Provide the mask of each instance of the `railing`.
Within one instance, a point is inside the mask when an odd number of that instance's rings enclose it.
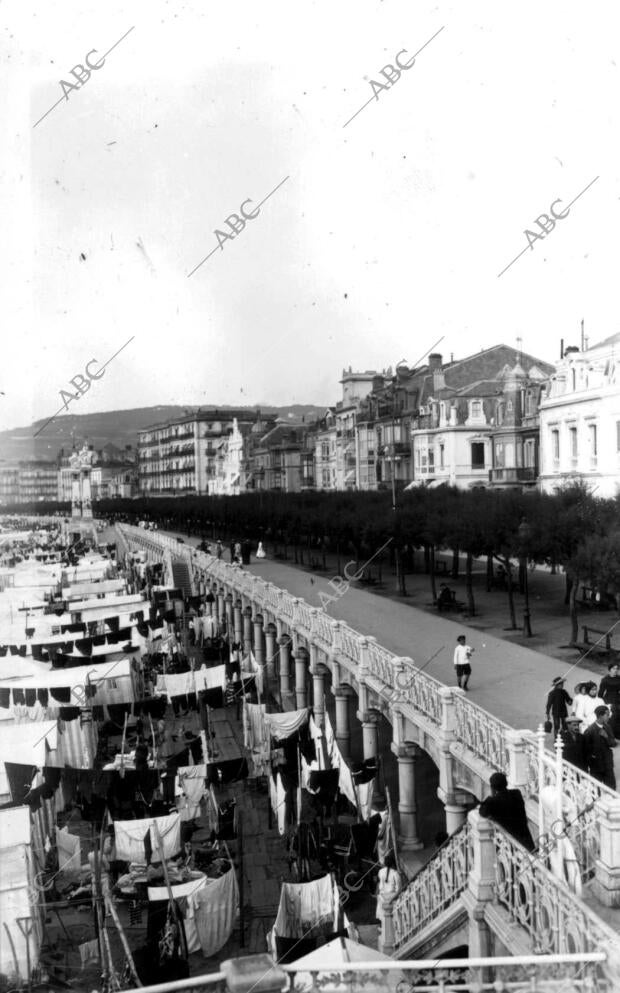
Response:
[[[322,611],[318,611],[314,616],[313,637],[321,642],[321,646],[325,652],[332,646],[333,640],[333,631],[331,618]]]
[[[617,946],[618,935],[609,927],[578,897],[568,889],[566,884],[545,868],[539,859],[535,858],[503,831],[496,828],[493,833],[495,874],[494,895],[496,900],[508,913],[511,919],[526,931],[537,954],[581,953],[605,951]]]
[[[442,701],[439,691],[443,684],[427,674],[422,675],[419,670],[412,668],[405,671],[408,677],[405,686],[402,690],[401,699],[419,711],[423,713],[434,723],[440,726],[442,722]]]
[[[340,630],[340,650],[342,654],[346,655],[348,659],[356,665],[359,665],[361,654],[361,650],[359,642],[361,635],[342,623]]]
[[[368,642],[368,670],[370,675],[378,679],[387,686],[394,687],[395,683],[395,673],[394,660],[396,656],[381,646],[374,642]]]
[[[473,863],[472,836],[467,820],[444,844],[414,878],[410,884],[394,901],[392,913],[396,950],[404,946],[411,937],[450,906],[465,890]]]
[[[606,960],[604,952],[585,954],[446,959],[345,962],[331,967],[329,971],[317,969],[305,970],[296,963],[289,965],[278,965],[265,955],[247,957],[222,963],[221,971],[142,988],[144,993],[171,993],[233,990],[237,993],[249,993],[256,989],[264,993],[279,993],[284,990],[294,993],[336,989],[372,993],[397,990],[401,993],[465,993],[470,990],[480,993],[507,991],[514,993],[614,993],[616,989],[603,978]]]
[[[507,771],[509,767],[509,759],[506,732],[510,730],[509,726],[466,698],[455,693],[454,702],[456,721],[455,734],[457,742],[487,764],[499,770]]]
[[[618,793],[568,762],[562,760],[561,767],[563,813],[565,820],[565,831],[575,850],[584,882],[592,878],[600,851],[600,824],[594,805],[597,800],[604,798],[618,800]],[[527,782],[525,792],[527,797],[539,800],[540,787],[555,786],[557,775],[557,760],[537,740],[533,733],[531,738],[525,742],[525,751],[527,758]],[[538,779],[542,772],[542,783]]]

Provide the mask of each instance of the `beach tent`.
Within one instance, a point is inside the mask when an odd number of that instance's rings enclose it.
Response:
[[[306,993],[315,988],[313,973],[322,972],[320,989],[324,993],[343,993],[361,988],[363,984],[368,989],[368,974],[373,972],[371,963],[379,963],[393,961],[390,957],[379,951],[346,938],[339,937],[304,956],[295,962],[295,972],[292,990]],[[402,971],[395,970],[387,972],[376,973],[376,986],[393,991],[404,978]],[[363,973],[340,971],[345,968],[347,963],[368,962],[368,970]]]
[[[31,832],[30,809],[26,805],[0,810],[0,862],[2,869],[0,880],[0,920],[2,924],[0,931],[0,973],[27,981],[32,970],[38,963],[42,937],[42,913],[37,901],[31,845]]]

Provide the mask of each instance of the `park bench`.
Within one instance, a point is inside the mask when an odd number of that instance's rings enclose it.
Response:
[[[589,625],[583,625],[583,642],[586,646],[596,644],[597,639],[593,642],[590,641],[590,636],[591,634],[600,636],[605,638],[605,647],[603,650],[602,646],[598,646],[599,652],[604,652],[608,653],[612,651],[611,638],[612,640],[612,631],[608,630],[603,630],[595,628]]]
[[[456,611],[460,612],[466,609],[466,604],[456,599],[456,593],[454,590],[450,590],[450,600],[442,602],[440,608],[439,599],[436,600],[435,605],[440,613],[447,612]]]

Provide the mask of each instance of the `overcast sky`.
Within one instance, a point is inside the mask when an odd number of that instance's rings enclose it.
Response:
[[[2,340],[0,428],[51,416],[61,405],[60,393],[92,358],[102,364],[135,335],[88,392],[69,406],[73,413],[169,403],[334,403],[343,366],[361,370],[417,361],[435,343],[447,359],[522,337],[523,349],[551,362],[558,356],[560,339],[577,344],[581,318],[592,343],[618,331],[619,129],[617,5],[610,3],[400,2],[396,0],[228,0],[224,3],[68,0],[57,4],[7,0],[2,5],[2,181]],[[403,48],[402,64],[435,35],[413,64],[345,127],[345,123],[374,94],[370,84]],[[88,54],[92,64],[123,37],[102,66],[37,124],[63,93],[59,82]],[[248,212],[282,182],[241,233],[219,248],[214,231],[249,198]],[[524,231],[558,199],[557,213],[596,179],[549,235],[528,245]],[[525,247],[525,253],[498,279],[498,275]],[[207,262],[187,276],[215,248]]]

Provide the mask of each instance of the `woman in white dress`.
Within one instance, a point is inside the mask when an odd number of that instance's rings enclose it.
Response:
[[[589,681],[586,685],[588,689],[588,695],[585,700],[581,729],[582,733],[592,724],[596,722],[595,710],[600,706],[606,707],[605,701],[598,695],[596,683]]]
[[[383,934],[385,921],[384,904],[393,902],[401,891],[401,880],[400,875],[397,869],[394,855],[391,851],[386,855],[384,865],[378,872],[377,901],[376,916],[379,922],[380,933]]]
[[[256,558],[258,559],[262,559],[266,557],[266,555],[262,542],[258,542],[258,548],[256,554]]]
[[[581,723],[579,728],[582,733],[585,728],[584,724],[585,714],[588,707],[589,698],[588,691],[588,684],[584,682],[575,686],[573,702],[571,712],[574,716],[578,717]]]

